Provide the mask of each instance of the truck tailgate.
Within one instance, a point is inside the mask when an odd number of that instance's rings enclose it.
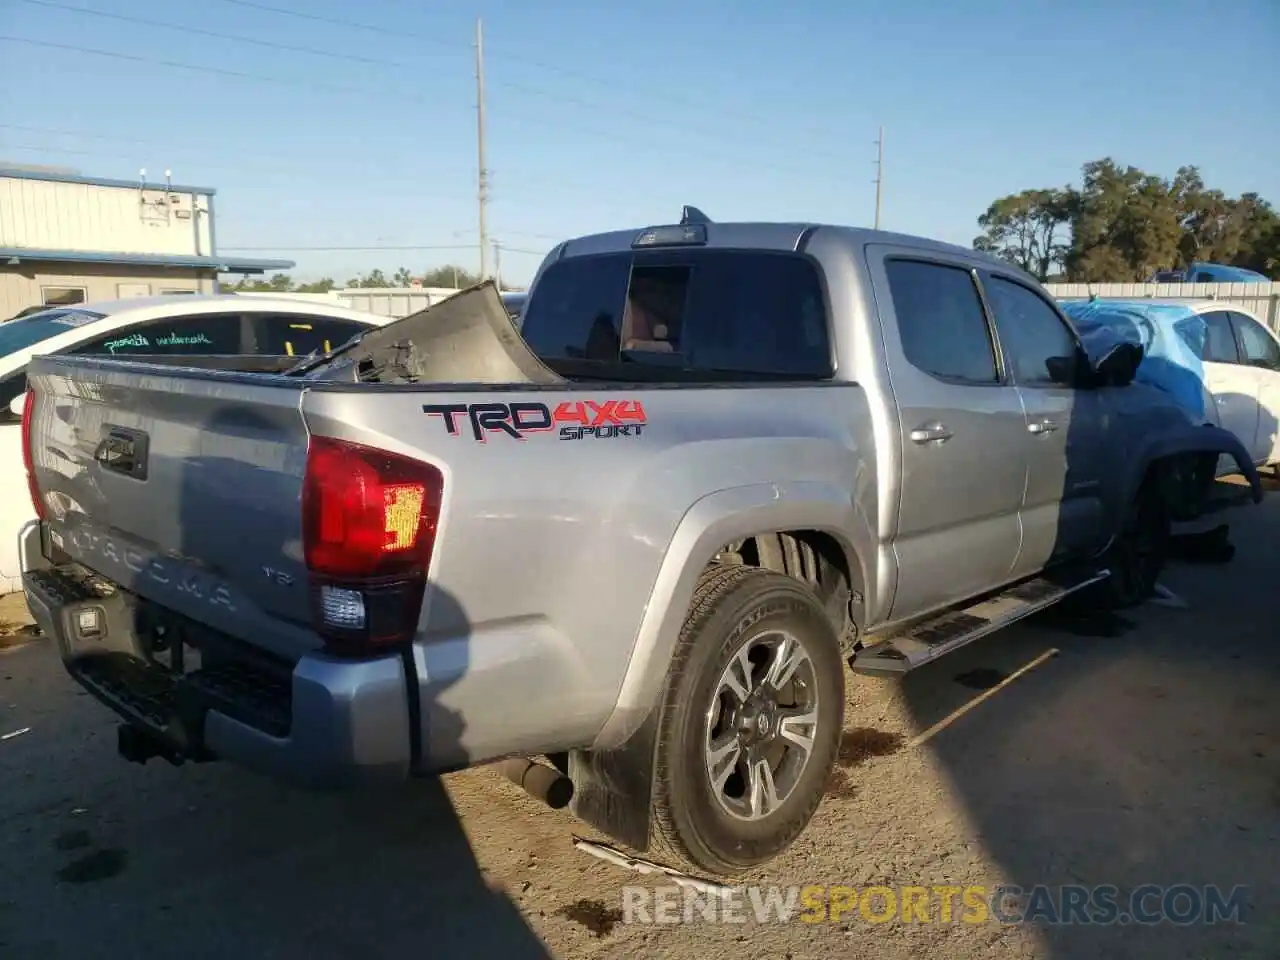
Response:
[[[74,560],[147,599],[290,659],[321,645],[311,629],[301,539],[300,495],[309,435],[300,412],[301,381],[266,375],[172,368],[80,358],[41,357],[30,364],[31,449],[34,480],[45,507],[51,544]]]

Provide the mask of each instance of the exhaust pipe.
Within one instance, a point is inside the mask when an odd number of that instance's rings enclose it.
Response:
[[[568,777],[552,767],[523,757],[514,757],[497,763],[496,767],[505,777],[535,798],[554,809],[562,809],[571,802],[574,792],[573,783]]]

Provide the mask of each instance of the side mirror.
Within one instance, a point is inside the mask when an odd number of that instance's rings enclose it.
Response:
[[[1089,356],[1083,349],[1077,346],[1076,350],[1070,355],[1047,358],[1046,367],[1051,381],[1057,385],[1079,389],[1089,388],[1095,385],[1094,381],[1095,375]]]
[[[9,412],[20,421],[24,415],[26,396],[25,392],[17,395],[9,404]]]
[[[1144,358],[1144,349],[1137,344],[1123,343],[1117,345],[1098,360],[1095,366],[1095,372],[1102,386],[1126,386],[1132,382],[1140,365]]]

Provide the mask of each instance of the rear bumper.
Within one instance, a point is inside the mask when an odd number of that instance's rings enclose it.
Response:
[[[43,632],[54,639],[68,673],[99,700],[164,748],[162,754],[175,761],[223,759],[270,776],[314,788],[339,788],[407,778],[412,760],[408,687],[401,657],[348,662],[310,654],[291,666],[246,660],[228,660],[184,674],[145,656],[138,633],[139,599],[76,563],[28,570],[22,578],[29,609]]]

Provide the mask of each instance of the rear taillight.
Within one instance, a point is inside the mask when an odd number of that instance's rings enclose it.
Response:
[[[36,482],[32,446],[32,420],[36,396],[34,390],[28,386],[25,398],[21,424],[21,440],[24,469],[26,473],[29,493],[37,518],[41,520],[46,519],[46,510]]]
[[[334,652],[356,656],[375,653],[409,642],[416,631],[438,523],[443,486],[443,474],[433,465],[378,449],[331,438],[313,437],[309,443],[302,495],[304,557],[310,574],[315,626]]]

